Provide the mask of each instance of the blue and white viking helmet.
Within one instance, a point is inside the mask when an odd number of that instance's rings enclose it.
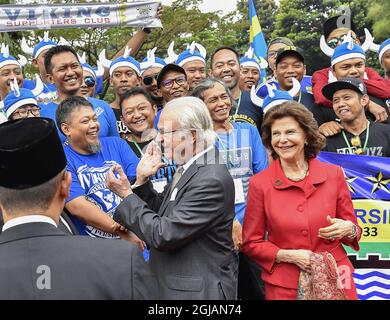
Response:
[[[103,49],[99,55],[99,60],[104,67],[109,68],[109,73],[111,77],[113,73],[116,68],[122,67],[124,66],[132,68],[137,74],[139,77],[141,73],[141,68],[140,63],[131,56],[130,57],[130,53],[132,49],[126,46],[125,52],[124,53],[122,57],[116,58],[116,59],[112,61],[107,59],[106,56],[105,49]]]
[[[180,55],[175,54],[174,49],[173,51],[174,43],[175,42],[171,42],[170,46],[168,48],[168,59],[171,58],[171,59],[175,58],[174,60],[169,62],[170,63],[174,63],[182,67],[186,63],[193,61],[201,61],[206,64],[206,58],[207,52],[205,48],[200,44],[193,42],[187,46],[186,50],[179,54]]]
[[[372,43],[370,50],[378,53],[379,61],[381,64],[382,62],[382,58],[385,52],[390,49],[390,38],[386,40],[380,45],[379,45]]]
[[[374,39],[368,29],[365,28],[365,39],[364,43],[360,46],[355,44],[352,35],[352,31],[349,31],[342,44],[334,49],[330,48],[326,42],[325,37],[321,35],[320,43],[320,47],[323,53],[330,57],[331,57],[331,63],[332,67],[335,63],[349,59],[358,57],[365,59],[365,53],[372,45]]]
[[[154,49],[150,49],[147,51],[147,55],[144,59],[143,62],[140,63],[141,69],[141,73],[142,73],[146,70],[153,67],[164,68],[165,65],[167,64],[164,59],[155,56],[155,53],[157,49],[157,47],[152,48]]]
[[[78,58],[82,67],[84,71],[87,71],[91,73],[95,79],[98,77],[99,77],[103,76],[104,72],[104,68],[100,61],[98,59],[97,64],[97,69],[94,68],[86,62],[86,56],[85,52],[81,55],[83,56],[78,55]]]
[[[252,67],[257,68],[260,72],[262,68],[263,69],[266,69],[268,66],[268,64],[266,60],[260,56],[259,61],[258,63],[258,61],[254,55],[254,49],[251,47],[249,47],[243,58],[240,59],[240,66],[245,67]]]
[[[255,86],[252,86],[250,95],[253,103],[263,108],[264,114],[273,107],[281,104],[288,101],[292,101],[294,97],[298,94],[301,88],[300,82],[296,78],[292,78],[293,83],[293,87],[288,91],[278,90],[275,84],[271,84],[267,83],[266,84],[268,91],[268,96],[263,99],[257,96]]]
[[[24,53],[29,54],[27,55],[33,56],[33,58],[37,59],[40,54],[41,53],[45,50],[58,45],[57,42],[54,41],[50,39],[49,38],[48,30],[44,32],[44,36],[43,38],[39,37],[40,41],[40,42],[36,44],[34,48],[32,48],[28,45],[26,40],[25,37],[22,38],[21,47]]]
[[[18,84],[16,79],[10,84],[11,90],[8,94],[4,99],[4,109],[6,113],[8,120],[12,114],[19,108],[28,104],[38,106],[38,101],[37,103],[36,97],[43,91],[44,87],[40,78],[37,74],[36,77],[37,82],[36,87],[32,90],[23,88],[19,88]]]
[[[3,43],[1,44],[0,61],[0,68],[1,68],[7,65],[16,65],[20,67],[21,68],[25,65],[27,64],[27,59],[23,56],[18,54],[19,60],[18,60],[14,57],[10,55],[9,50],[9,46]]]

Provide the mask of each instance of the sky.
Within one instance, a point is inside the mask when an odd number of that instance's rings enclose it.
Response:
[[[211,12],[215,11],[222,10],[223,14],[226,14],[236,9],[236,0],[203,0],[203,4],[199,6],[200,10],[203,12]],[[174,1],[172,0],[161,0],[162,4],[165,5],[169,5]]]

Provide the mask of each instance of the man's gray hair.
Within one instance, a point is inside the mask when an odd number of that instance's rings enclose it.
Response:
[[[198,98],[194,97],[181,97],[176,99],[172,100],[166,104],[163,110],[167,112],[173,113],[178,115],[177,119],[182,129],[195,129],[197,133],[197,138],[202,141],[208,146],[214,143],[215,139],[215,134],[213,128],[213,123],[208,109],[204,102]]]
[[[217,83],[223,86],[231,102],[232,107],[235,109],[237,106],[231,94],[231,92],[226,83],[219,79],[215,78],[207,78],[203,80],[193,89],[193,90],[191,95],[200,99],[204,101],[204,92],[210,89],[214,88]]]

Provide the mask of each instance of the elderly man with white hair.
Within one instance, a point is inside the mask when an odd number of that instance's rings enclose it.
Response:
[[[108,187],[124,199],[115,212],[114,220],[143,239],[150,248],[150,266],[158,282],[158,299],[236,299],[236,282],[233,272],[233,259],[232,224],[234,216],[234,183],[226,167],[214,146],[215,135],[213,131],[213,123],[206,105],[200,99],[193,97],[182,97],[170,101],[163,109],[158,126],[159,133],[156,139],[162,143],[165,157],[176,162],[179,166],[172,182],[167,185],[163,193],[157,194],[147,178],[153,175],[165,164],[161,162],[161,151],[155,143],[150,144],[147,151],[137,167],[137,179],[132,187],[121,169],[118,165],[109,172],[107,182]]]

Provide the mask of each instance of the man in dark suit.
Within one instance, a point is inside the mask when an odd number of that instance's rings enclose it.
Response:
[[[159,132],[157,139],[161,141],[165,157],[176,162],[179,166],[172,182],[168,184],[162,194],[157,194],[147,179],[165,164],[161,162],[161,152],[155,143],[151,143],[137,168],[137,180],[132,187],[120,167],[112,168],[108,175],[107,184],[111,189],[124,199],[115,211],[114,220],[129,229],[146,242],[150,249],[150,266],[158,281],[158,299],[236,299],[236,280],[234,274],[235,267],[233,260],[232,224],[234,216],[234,201],[235,193],[233,181],[225,165],[220,161],[218,152],[213,145],[215,136],[210,115],[206,106],[200,99],[193,97],[181,97],[167,103],[163,110],[158,126]]]
[[[70,174],[65,171],[66,159],[55,125],[50,119],[40,118],[27,118],[8,122],[0,125],[0,208],[4,221],[3,231],[0,237],[0,299],[135,299],[154,298],[147,295],[141,273],[146,268],[137,264],[143,260],[134,258],[142,253],[135,244],[119,240],[104,240],[78,236],[69,236],[57,228],[65,200],[68,196],[71,180]]]

